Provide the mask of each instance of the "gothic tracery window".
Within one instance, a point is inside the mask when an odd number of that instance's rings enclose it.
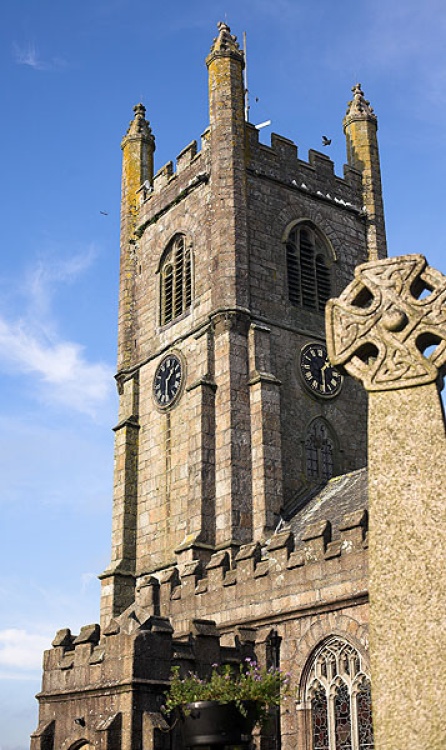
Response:
[[[337,637],[333,637],[320,648],[313,659],[307,680],[306,698],[311,707],[312,750],[373,750],[374,746],[370,686],[370,679],[363,669],[362,658],[353,646]]]
[[[306,470],[307,478],[327,481],[334,475],[335,467],[335,445],[334,440],[325,421],[321,419],[316,419],[310,424],[305,441]]]
[[[327,302],[331,295],[330,271],[327,262],[327,249],[319,235],[309,223],[303,223],[295,226],[290,233],[286,245],[286,249],[288,284],[288,296],[292,305],[323,313]]]
[[[165,252],[161,270],[161,308],[160,323],[164,325],[174,320],[190,308],[192,301],[192,255],[191,248],[186,246],[186,237],[182,234],[177,234],[170,242]]]

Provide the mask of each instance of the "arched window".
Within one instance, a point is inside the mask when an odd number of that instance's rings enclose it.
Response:
[[[374,750],[370,685],[370,679],[364,670],[361,656],[353,646],[340,638],[332,637],[318,650],[314,657],[308,673],[306,688],[306,700],[311,707],[312,750]]]
[[[168,324],[190,308],[192,301],[192,257],[191,248],[186,246],[186,237],[182,234],[177,234],[171,241],[166,249],[161,269],[161,312],[160,319],[161,325]]]
[[[335,474],[335,442],[328,426],[324,420],[320,419],[316,419],[310,424],[305,441],[306,474],[308,479],[328,481]]]
[[[331,295],[330,271],[327,262],[327,248],[319,235],[310,224],[304,223],[295,226],[290,233],[286,245],[288,288],[289,299],[292,305],[323,313],[327,302]]]

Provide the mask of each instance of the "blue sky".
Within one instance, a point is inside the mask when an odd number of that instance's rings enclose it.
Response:
[[[118,408],[114,384],[116,341],[121,140],[132,116],[132,106],[142,99],[156,137],[156,169],[171,160],[207,127],[207,74],[204,62],[220,20],[226,20],[239,38],[247,31],[251,122],[273,121],[261,134],[267,143],[272,130],[295,141],[304,160],[309,148],[321,149],[322,133],[333,139],[328,152],[341,175],[346,153],[341,121],[354,83],[360,81],[378,116],[383,185],[390,255],[423,252],[434,267],[446,273],[445,191],[446,155],[446,7],[443,0],[354,0],[165,0],[164,4],[145,0],[17,0],[3,4],[0,13],[0,66],[2,77],[2,269],[0,275],[0,513],[2,518],[0,549],[0,750],[25,750],[38,719],[34,695],[39,689],[41,656],[57,629],[68,625],[76,633],[81,625],[98,620],[99,586],[96,577],[109,561],[114,425]]]

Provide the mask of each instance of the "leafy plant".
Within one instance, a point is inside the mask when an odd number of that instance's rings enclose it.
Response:
[[[180,667],[173,667],[171,673],[171,685],[166,697],[164,709],[167,713],[179,707],[186,713],[188,712],[187,704],[199,701],[216,701],[221,704],[234,702],[242,714],[246,716],[249,708],[250,713],[254,711],[256,721],[262,722],[267,716],[270,707],[279,704],[281,699],[288,692],[289,682],[289,675],[274,667],[268,668],[261,668],[255,661],[248,658],[239,667],[238,672],[229,665],[221,666],[214,664],[209,680],[204,680],[191,671],[185,678],[180,678]]]

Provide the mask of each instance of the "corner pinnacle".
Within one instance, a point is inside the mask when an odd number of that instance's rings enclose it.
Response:
[[[135,135],[151,138],[153,137],[149,122],[145,119],[146,109],[142,103],[138,103],[133,108],[135,115],[134,119],[130,123],[127,131],[126,136],[137,136]]]
[[[237,37],[231,34],[230,27],[224,22],[220,21],[217,25],[219,30],[219,34],[214,40],[213,44],[210,51],[211,54],[216,52],[225,53],[234,53],[240,56],[244,56],[237,41]]]
[[[346,115],[344,119],[344,127],[353,120],[369,120],[376,123],[377,119],[373,109],[371,106],[369,101],[365,99],[360,83],[357,83],[352,89],[353,95],[353,99],[348,103]]]

